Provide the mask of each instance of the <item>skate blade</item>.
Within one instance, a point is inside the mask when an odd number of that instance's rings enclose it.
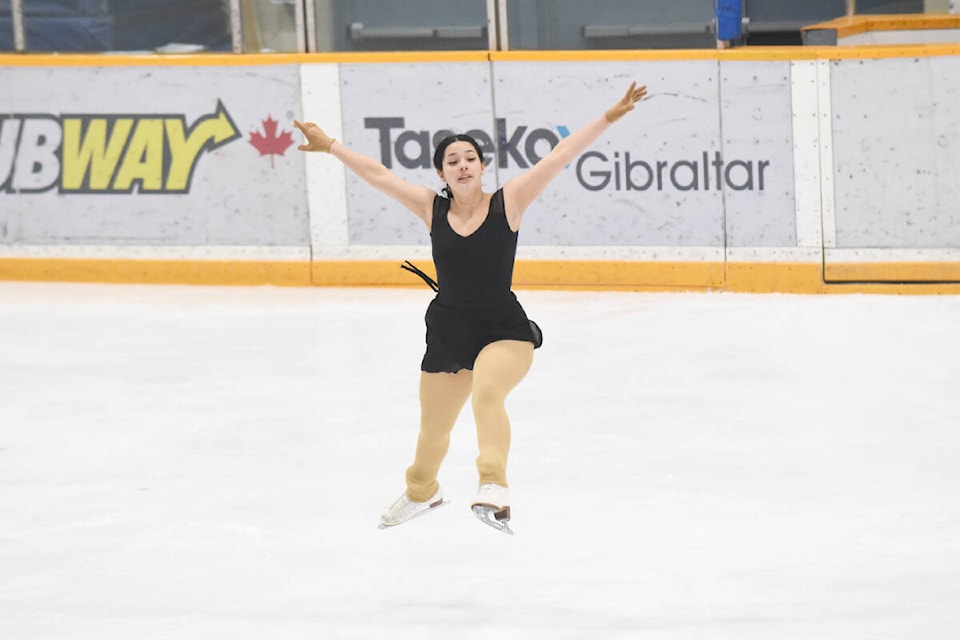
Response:
[[[497,512],[495,508],[485,505],[473,505],[472,510],[476,517],[485,524],[508,535],[515,535],[509,525],[510,515],[509,507],[501,512]]]
[[[441,501],[430,506],[430,507],[419,512],[409,519],[403,522],[391,525],[386,525],[381,522],[378,526],[378,529],[387,529],[396,527],[407,523],[421,516],[432,512],[450,503],[445,499]]]

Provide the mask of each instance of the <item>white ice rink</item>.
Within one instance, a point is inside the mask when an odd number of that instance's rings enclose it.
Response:
[[[417,384],[428,290],[215,288],[0,283],[0,640],[695,639],[778,640],[872,639],[954,640],[960,636],[960,297],[519,292],[520,299],[546,335],[529,376],[510,398],[514,443],[510,464],[514,538],[476,522],[467,506],[475,488],[473,422],[466,410],[440,478],[452,505],[396,529],[377,530],[378,515],[402,490],[418,427]]]

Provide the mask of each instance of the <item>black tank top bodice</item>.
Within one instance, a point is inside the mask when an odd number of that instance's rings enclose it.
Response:
[[[450,201],[438,195],[434,201],[431,231],[432,254],[437,272],[440,299],[449,301],[478,302],[500,300],[510,294],[517,243],[518,233],[510,229],[505,212],[502,190],[498,189],[491,198],[487,217],[478,229],[468,236],[461,236],[450,227],[448,216]]]

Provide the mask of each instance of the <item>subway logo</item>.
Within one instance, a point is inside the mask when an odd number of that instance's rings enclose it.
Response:
[[[201,117],[188,126],[184,114],[24,114],[0,115],[0,193],[38,193],[57,189],[59,193],[123,194],[138,193],[178,194],[189,192],[195,168],[202,155],[243,137],[222,102],[218,101],[215,111]]]

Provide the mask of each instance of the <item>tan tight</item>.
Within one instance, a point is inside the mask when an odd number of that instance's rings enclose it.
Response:
[[[511,437],[510,423],[505,408],[505,401],[508,394],[526,375],[532,363],[533,343],[523,341],[501,340],[490,344],[481,351],[475,362],[473,371],[463,370],[456,373],[421,373],[420,386],[421,423],[414,462],[406,472],[407,494],[412,500],[422,502],[432,498],[438,489],[437,474],[449,447],[451,431],[468,397],[472,397],[472,408],[476,424],[479,454],[476,462],[480,484],[491,483],[507,486],[506,469]]]

